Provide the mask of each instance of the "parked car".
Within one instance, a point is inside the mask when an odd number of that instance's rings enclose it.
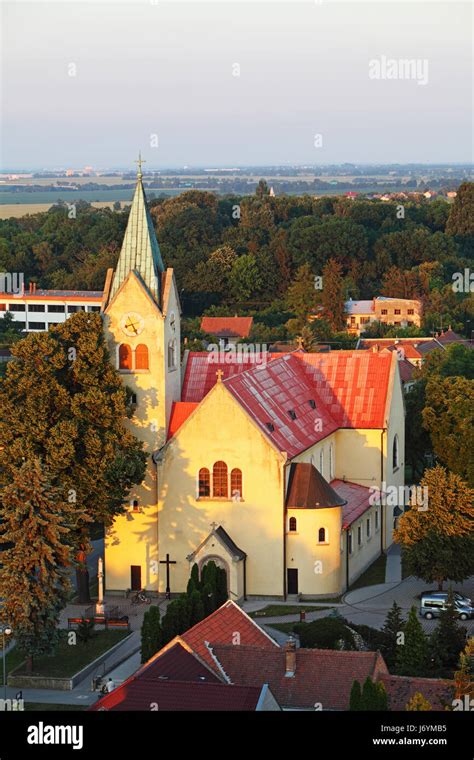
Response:
[[[440,616],[441,611],[446,610],[448,605],[448,592],[428,592],[421,595],[420,604],[420,615],[426,619],[431,619]],[[462,620],[466,620],[474,617],[474,608],[470,599],[455,592],[453,595],[454,606],[458,617]]]

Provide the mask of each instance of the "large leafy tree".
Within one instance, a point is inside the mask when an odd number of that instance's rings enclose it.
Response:
[[[40,457],[53,483],[84,518],[78,520],[69,538],[77,552],[80,601],[89,601],[88,581],[84,559],[89,549],[89,521],[108,527],[116,516],[123,513],[125,501],[130,488],[143,480],[146,460],[142,445],[126,427],[127,409],[127,394],[119,375],[110,362],[99,314],[78,313],[47,333],[31,333],[12,348],[14,357],[0,386],[0,438],[4,446],[0,453],[0,485],[5,486],[12,482],[14,474],[26,458]]]
[[[442,463],[474,485],[474,459],[472,455],[474,448],[474,381],[463,377],[449,377],[443,378],[435,375],[427,381],[426,390],[426,405],[422,414],[424,427],[429,431],[435,454]]]
[[[409,571],[428,582],[436,581],[441,589],[444,580],[450,579],[459,582],[474,573],[474,513],[473,498],[474,492],[459,475],[446,471],[442,466],[438,465],[426,471],[421,481],[421,487],[427,489],[428,501],[426,510],[413,507],[400,518],[399,526],[394,532],[394,540],[403,546],[404,557]]]
[[[53,486],[38,457],[33,457],[26,460],[17,470],[13,471],[10,482],[3,488],[0,506],[0,539],[4,545],[1,552],[0,595],[4,600],[2,613],[13,626],[15,638],[20,649],[28,655],[29,670],[34,656],[50,653],[57,643],[59,613],[66,603],[70,586],[70,575],[68,570],[72,563],[71,534],[83,516],[65,497],[64,490]]]

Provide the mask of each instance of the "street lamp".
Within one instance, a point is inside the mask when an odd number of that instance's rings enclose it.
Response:
[[[6,666],[6,664],[5,636],[10,636],[13,632],[11,627],[7,624],[3,625],[0,624],[0,632],[2,635],[2,643],[3,665],[3,673],[4,695],[4,701],[6,704],[7,694]]]

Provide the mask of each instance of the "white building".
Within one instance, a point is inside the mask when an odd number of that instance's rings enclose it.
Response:
[[[25,332],[48,330],[50,326],[64,322],[70,314],[80,311],[93,312],[100,311],[103,295],[102,291],[76,291],[36,289],[35,283],[30,283],[30,289],[26,292],[15,293],[9,292],[0,292],[0,320],[4,317],[6,313],[10,312],[14,320]]]

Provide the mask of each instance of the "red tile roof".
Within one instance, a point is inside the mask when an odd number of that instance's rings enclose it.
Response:
[[[168,430],[168,438],[172,437],[198,405],[196,402],[173,402],[171,412]]]
[[[203,317],[201,321],[201,330],[206,333],[220,337],[239,337],[243,338],[249,336],[253,322],[253,317]]]
[[[206,618],[198,623],[179,637],[205,662],[216,670],[220,672],[208,649],[207,642],[212,642],[231,645],[235,642],[237,633],[241,644],[258,647],[259,651],[269,649],[279,649],[278,644],[267,634],[237,605],[233,601],[229,600]]]
[[[242,646],[227,646],[211,643],[212,652],[233,684],[251,685],[257,686],[267,682],[278,703],[284,707],[313,709],[317,703],[321,704],[323,710],[348,710],[350,691],[355,678],[362,683],[368,676],[376,680],[379,673],[388,673],[384,660],[378,652],[366,652],[340,651],[298,648],[296,652],[296,668],[294,676],[286,678],[286,654],[284,648],[260,650],[254,647]]]
[[[404,711],[408,702],[414,695],[417,692],[421,693],[429,702],[435,711],[444,711],[446,703],[451,706],[454,692],[454,682],[440,679],[435,679],[397,676],[388,674],[380,674],[379,679],[384,685],[388,695],[389,707],[390,711]]]
[[[255,711],[261,695],[262,687],[254,687],[236,686],[220,683],[206,683],[179,681],[149,681],[133,680],[125,686],[119,688],[90,708],[91,711],[150,711],[152,708],[160,712],[167,711],[205,711],[209,712],[228,711]]]
[[[215,364],[211,355],[204,353],[189,353],[182,395],[183,401],[199,403],[215,384],[217,369],[223,369],[225,385],[278,449],[293,457],[339,428],[383,428],[385,423],[385,408],[389,384],[392,356],[388,354],[375,354],[358,351],[336,351],[328,353],[306,353],[298,351],[289,354],[266,356],[262,363],[258,357],[241,356],[243,362]],[[309,401],[314,401],[317,408],[312,408]],[[290,409],[296,414],[294,420],[290,414]]]
[[[412,382],[415,369],[414,365],[406,359],[403,359],[398,362],[399,371],[401,380],[403,383]]]
[[[336,492],[341,497],[346,500],[346,504],[343,508],[343,529],[347,528],[359,518],[365,511],[371,507],[370,498],[372,493],[371,489],[354,483],[340,480],[334,480],[329,484]]]

